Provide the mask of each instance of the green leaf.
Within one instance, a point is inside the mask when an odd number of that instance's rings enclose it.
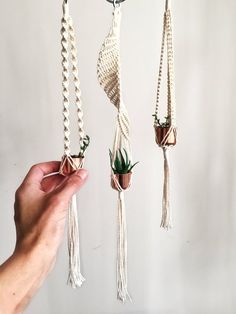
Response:
[[[122,168],[125,168],[127,164],[125,159],[121,150],[119,150],[121,162],[122,164]]]
[[[122,169],[122,164],[121,163],[118,155],[117,154],[114,162],[115,169],[118,171],[116,172],[120,172]]]
[[[109,150],[110,162],[111,168],[113,165],[113,155],[110,149]]]
[[[113,166],[112,169],[115,175],[116,173],[117,175],[117,172],[115,168]]]
[[[131,170],[140,162],[137,162],[130,167],[129,172],[133,171]]]
[[[124,150],[126,158],[126,164],[129,164],[130,162],[128,154],[125,148]]]

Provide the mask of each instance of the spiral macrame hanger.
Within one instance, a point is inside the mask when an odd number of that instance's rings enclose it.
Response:
[[[171,227],[170,193],[170,168],[169,163],[168,148],[176,145],[176,138],[177,134],[176,123],[175,97],[174,74],[174,55],[173,50],[172,27],[171,11],[170,4],[170,0],[166,0],[165,7],[164,17],[163,22],[163,30],[162,39],[160,60],[157,90],[156,107],[154,117],[154,124],[156,139],[156,143],[163,149],[164,161],[164,181],[163,190],[162,213],[161,227],[168,229]],[[167,64],[167,111],[165,121],[161,122],[159,111],[161,82],[162,80],[163,65],[165,50],[166,48]]]
[[[130,188],[132,174],[131,170],[133,169],[130,142],[130,122],[126,107],[122,99],[121,82],[120,40],[121,8],[119,4],[125,0],[114,1],[110,0],[106,0],[114,4],[113,20],[111,28],[103,43],[99,56],[97,67],[97,72],[99,83],[104,90],[111,103],[114,105],[118,112],[117,114],[116,131],[114,141],[113,149],[110,153],[111,165],[111,185],[118,193],[118,219],[117,252],[117,298],[123,302],[131,299],[128,292],[127,269],[127,234],[126,221],[125,200],[124,195],[126,190]]]
[[[76,42],[75,31],[74,32],[73,21],[69,12],[69,7],[68,0],[64,0],[63,5],[63,11],[61,35],[62,37],[61,44],[62,42],[62,72],[63,80],[62,84],[63,92],[63,106],[64,128],[64,156],[63,156],[59,172],[61,175],[66,176],[83,167],[84,162],[85,152],[89,144],[90,140],[89,136],[85,135],[84,128],[80,84],[78,72],[78,66]],[[81,273],[80,257],[79,234],[76,194],[72,198],[69,208],[68,225],[68,240],[69,262],[69,267],[68,284],[75,288],[80,287],[85,280]],[[80,147],[78,155],[71,155],[70,144],[70,107],[71,103],[70,96],[70,76],[72,78],[75,96],[75,104],[77,109],[78,123],[78,131]]]

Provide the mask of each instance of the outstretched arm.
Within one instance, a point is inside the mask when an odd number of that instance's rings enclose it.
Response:
[[[83,169],[79,170],[70,176],[66,178],[59,175],[50,176],[45,178],[48,174],[58,171],[60,162],[49,162],[33,166],[16,192],[15,203],[15,219],[17,240],[15,249],[13,254],[4,264],[0,266],[0,314],[17,314],[23,311],[39,288],[53,267],[56,259],[58,249],[62,241],[69,202],[74,194],[79,190],[84,183],[87,177],[87,171]]]

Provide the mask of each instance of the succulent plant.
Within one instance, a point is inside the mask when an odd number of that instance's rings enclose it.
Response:
[[[80,152],[78,156],[80,158],[84,158],[84,156],[85,152],[88,147],[90,143],[90,138],[87,134],[83,139],[83,143],[80,147]]]
[[[127,152],[126,149],[123,149],[123,152],[120,148],[116,153],[113,165],[113,155],[110,149],[110,152],[109,150],[110,155],[110,159],[111,167],[115,175],[116,174],[125,174],[130,173],[135,166],[136,165],[139,163],[137,161],[135,164],[131,164],[131,162],[130,160]]]
[[[171,126],[171,120],[170,116],[165,117],[165,121],[163,122],[160,121],[160,119],[158,119],[156,114],[153,115],[153,116],[155,119],[155,125],[159,127],[166,128]]]

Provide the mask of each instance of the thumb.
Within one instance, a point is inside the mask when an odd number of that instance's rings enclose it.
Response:
[[[79,169],[67,178],[66,179],[54,192],[53,194],[66,200],[70,200],[74,194],[76,194],[84,184],[88,176],[88,174],[87,170],[83,169]]]

